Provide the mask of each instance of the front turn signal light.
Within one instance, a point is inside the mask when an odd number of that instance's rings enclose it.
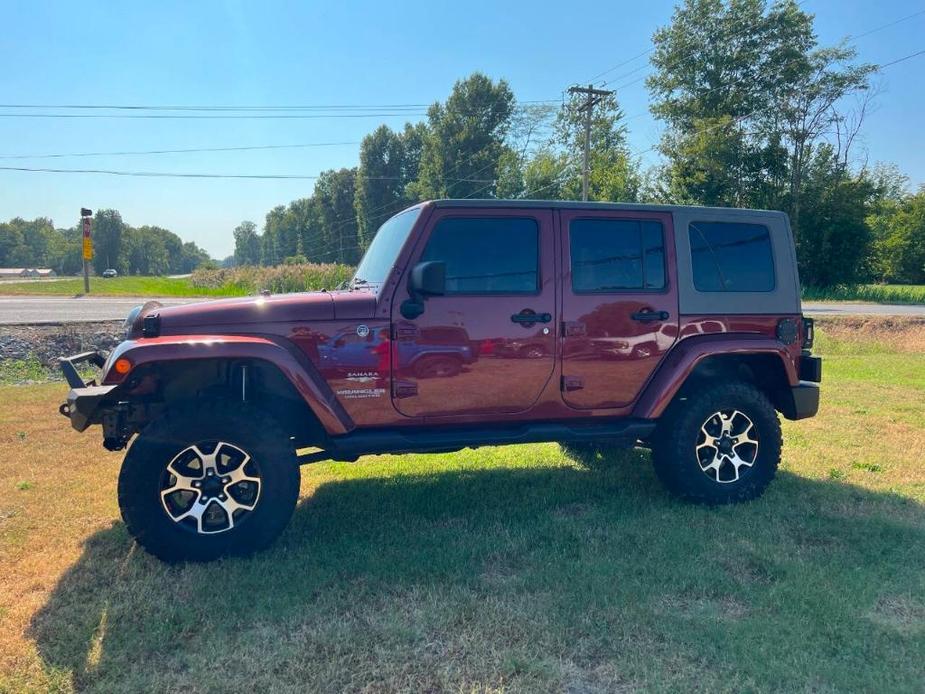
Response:
[[[129,373],[132,367],[131,363],[127,358],[121,358],[116,360],[113,366],[114,371],[121,376],[124,376]]]

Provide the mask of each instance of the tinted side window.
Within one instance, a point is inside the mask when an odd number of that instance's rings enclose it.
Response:
[[[765,292],[774,290],[775,280],[771,242],[768,228],[763,225],[740,223],[712,222],[690,223],[689,229],[694,285],[697,290],[707,292]]]
[[[577,293],[587,293],[632,290],[659,290],[665,288],[664,247],[662,225],[655,221],[592,219],[578,219],[571,221],[569,230],[572,283],[572,290]]]
[[[536,293],[538,288],[539,232],[538,223],[533,219],[521,218],[445,218],[440,221],[432,232],[421,261],[443,261],[446,265],[446,293],[469,294],[483,294]]]

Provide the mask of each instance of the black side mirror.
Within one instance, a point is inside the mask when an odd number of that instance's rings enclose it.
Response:
[[[419,263],[412,268],[409,280],[409,288],[413,296],[418,295],[423,298],[434,295],[443,295],[445,291],[445,274],[446,270],[445,263],[441,261],[429,261]]]
[[[415,319],[424,312],[424,301],[430,296],[444,295],[445,291],[445,263],[441,261],[428,261],[419,263],[413,267],[409,276],[408,287],[411,298],[403,302],[400,307],[400,312],[405,319]]]

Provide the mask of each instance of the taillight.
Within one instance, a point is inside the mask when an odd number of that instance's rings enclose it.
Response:
[[[802,318],[803,326],[803,340],[802,347],[808,350],[813,347],[814,339],[814,319],[803,316]]]

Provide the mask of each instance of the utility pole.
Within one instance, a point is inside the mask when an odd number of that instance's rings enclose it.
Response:
[[[85,208],[81,208],[82,234],[82,251],[83,263],[84,293],[88,295],[90,291],[89,282],[89,262],[92,258],[91,223],[92,210]]]
[[[582,200],[587,202],[589,180],[590,164],[589,160],[590,148],[591,125],[593,106],[600,102],[603,97],[611,95],[615,91],[609,90],[595,89],[590,83],[587,88],[574,86],[568,89],[570,94],[583,94],[586,98],[584,103],[578,110],[584,112],[583,178],[582,187]]]

